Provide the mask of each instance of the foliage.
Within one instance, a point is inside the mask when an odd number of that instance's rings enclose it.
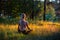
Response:
[[[46,20],[52,21],[53,20],[56,18],[55,10],[52,5],[48,5],[47,7],[46,5],[46,13],[45,17],[46,15]]]
[[[1,3],[1,13],[3,9],[6,13],[3,14],[5,15],[14,17],[19,16],[21,13],[25,13],[30,17],[33,13],[33,17],[37,15],[38,17],[39,14],[38,13],[40,10],[40,6],[37,5],[41,5],[41,2],[36,1],[35,3],[33,0],[8,0],[4,2],[2,0]],[[2,4],[3,4],[3,5],[2,6]],[[5,6],[4,7],[4,5],[5,5]]]
[[[34,20],[33,19],[35,20],[38,19],[38,20],[43,20],[43,14],[44,14],[44,2],[41,2],[41,1],[33,1],[33,0],[7,0],[7,1],[1,1],[1,4],[0,5],[1,5],[1,9],[0,9],[0,15],[1,13],[4,14],[3,17],[9,16],[8,17],[12,17],[12,21],[14,18],[16,18],[16,17],[20,17],[20,15],[21,13],[26,13],[27,14],[27,18]],[[49,6],[46,6],[47,9],[46,9],[46,13],[45,16],[46,16],[46,19],[47,21],[56,20],[56,14],[55,14],[55,11],[54,8],[50,4]],[[4,12],[2,13],[2,10],[4,10]],[[50,15],[51,17],[49,17]],[[47,16],[46,15],[47,15]],[[8,19],[8,18],[7,18]],[[17,20],[17,19],[16,19]]]

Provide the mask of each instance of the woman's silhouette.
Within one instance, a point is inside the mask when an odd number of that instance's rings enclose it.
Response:
[[[18,24],[18,32],[22,32],[23,34],[27,34],[31,31],[32,31],[28,26],[28,22],[26,20],[26,14],[24,13],[22,13],[21,18]],[[30,29],[28,30],[30,31],[26,31],[26,28]]]

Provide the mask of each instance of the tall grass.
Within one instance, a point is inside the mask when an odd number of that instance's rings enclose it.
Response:
[[[30,33],[26,35],[21,33],[18,33],[17,29],[18,31],[18,24],[13,25],[15,24],[11,25],[13,24],[0,24],[0,40],[59,40],[60,38],[60,23],[47,22],[39,21],[38,21],[34,24],[35,23],[31,23],[30,22],[29,27],[34,30]]]

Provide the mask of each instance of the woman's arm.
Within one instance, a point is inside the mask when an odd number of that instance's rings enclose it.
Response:
[[[30,29],[27,24],[27,27],[30,31]]]
[[[18,24],[18,30],[20,30],[20,24]]]
[[[26,24],[28,29],[31,30],[28,25],[28,23]]]

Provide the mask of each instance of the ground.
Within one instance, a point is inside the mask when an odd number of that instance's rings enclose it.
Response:
[[[17,28],[18,30],[18,24],[12,25],[4,24],[0,24],[0,40],[59,40],[60,38],[60,23],[50,22],[42,21],[38,21],[34,24],[35,23],[30,23],[29,26],[33,31],[31,33],[27,35],[21,34],[23,33],[18,33]]]

